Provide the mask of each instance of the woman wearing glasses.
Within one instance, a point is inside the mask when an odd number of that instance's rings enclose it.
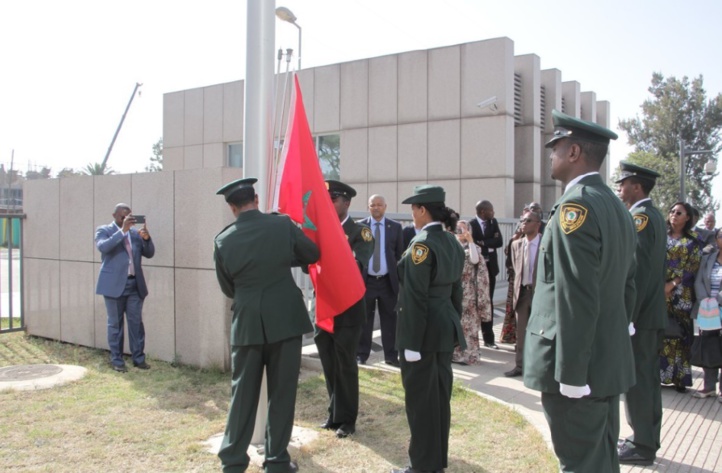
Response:
[[[692,208],[688,203],[678,202],[671,206],[667,219],[667,246],[665,295],[667,303],[668,326],[660,356],[660,372],[662,384],[673,385],[678,392],[686,392],[686,387],[692,385],[690,358],[690,349],[693,339],[693,323],[691,317],[691,311],[695,301],[694,284],[695,276],[700,265],[701,249],[696,233],[692,229]]]

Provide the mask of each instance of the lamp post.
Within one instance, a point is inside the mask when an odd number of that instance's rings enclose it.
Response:
[[[681,138],[679,151],[680,157],[680,193],[679,202],[686,202],[685,193],[685,179],[686,175],[685,170],[685,157],[689,155],[702,154],[714,154],[714,151],[710,150],[691,150],[686,148],[683,140]],[[715,173],[716,167],[713,163],[708,163],[705,166],[705,172]]]
[[[281,20],[290,23],[295,26],[298,30],[298,70],[301,70],[302,38],[302,30],[301,26],[297,24],[297,18],[289,8],[283,7],[278,7],[275,11],[276,16]]]

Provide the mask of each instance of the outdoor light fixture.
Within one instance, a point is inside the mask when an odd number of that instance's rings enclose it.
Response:
[[[498,106],[496,104],[497,100],[497,96],[492,96],[478,103],[477,102],[477,107],[482,108],[480,109],[489,108],[492,112],[496,112],[498,110]]]
[[[297,18],[289,8],[283,7],[277,7],[275,11],[276,16],[281,20],[290,23],[295,26],[298,30],[299,34],[298,39],[298,70],[302,69],[301,68],[301,55],[302,33],[302,28],[296,22]]]

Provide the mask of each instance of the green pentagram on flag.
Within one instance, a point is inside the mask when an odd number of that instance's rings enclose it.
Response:
[[[306,209],[311,196],[312,191],[310,189],[303,197],[304,219],[303,228],[307,228],[314,231],[317,231],[317,228],[310,218],[307,216]]]

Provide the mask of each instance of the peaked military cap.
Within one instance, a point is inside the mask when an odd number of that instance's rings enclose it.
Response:
[[[610,139],[617,139],[618,135],[612,131],[602,126],[595,123],[579,119],[565,114],[556,110],[552,110],[552,115],[555,128],[553,137],[546,143],[545,147],[549,148],[553,146],[555,142],[564,138],[572,138],[584,141],[603,144],[609,144]]]
[[[431,185],[422,185],[414,187],[414,192],[412,196],[406,198],[402,203],[407,204],[441,203],[445,202],[445,191],[441,186]]]
[[[660,174],[652,170],[632,163],[628,161],[620,161],[620,166],[621,172],[619,178],[615,183],[620,183],[624,180],[630,177],[634,177],[648,181],[655,185],[656,181],[656,178],[660,177]]]
[[[342,196],[351,199],[357,195],[357,191],[350,186],[346,184],[336,180],[326,180],[326,186],[329,192],[332,199],[338,196]]]
[[[245,178],[241,179],[235,180],[223,186],[217,190],[216,194],[224,196],[226,201],[228,201],[231,195],[235,192],[241,189],[248,188],[253,188],[253,185],[257,182],[257,178]]]

